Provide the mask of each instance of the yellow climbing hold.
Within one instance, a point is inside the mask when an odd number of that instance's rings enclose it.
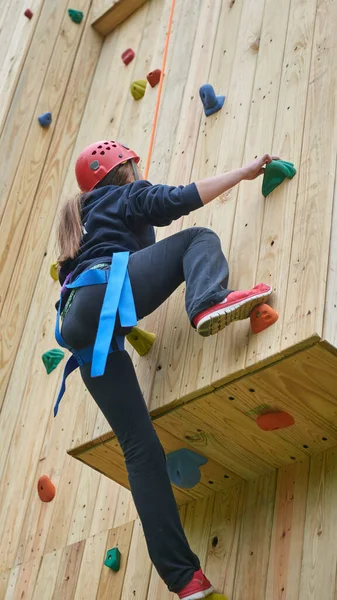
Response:
[[[132,95],[135,100],[139,100],[140,99],[144,96],[147,83],[147,81],[145,80],[137,80],[132,83],[130,89]]]
[[[212,593],[208,597],[207,596],[208,600],[228,600],[227,596],[220,594],[216,593]]]
[[[50,276],[56,281],[58,280],[58,276],[57,263],[53,263],[50,267]]]
[[[143,330],[136,326],[132,330],[126,337],[129,342],[141,357],[147,354],[151,348],[156,338],[155,334],[147,332]]]

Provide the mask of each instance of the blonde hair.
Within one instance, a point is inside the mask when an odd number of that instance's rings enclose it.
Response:
[[[75,258],[79,251],[82,237],[82,208],[88,195],[79,193],[65,202],[60,211],[56,235],[59,252],[59,256],[57,260],[58,268],[60,268],[65,261]],[[134,181],[135,178],[132,166],[129,160],[127,163],[121,164],[110,171],[95,187],[95,189],[109,185],[123,186]]]

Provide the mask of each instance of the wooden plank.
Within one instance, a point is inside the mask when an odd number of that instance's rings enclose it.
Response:
[[[194,180],[236,168],[242,164],[245,139],[251,103],[251,98],[258,54],[251,47],[253,41],[260,30],[265,1],[258,2],[232,3],[222,3],[222,13],[218,29],[218,46],[216,42],[212,60],[211,80],[218,93],[224,93],[227,97],[222,111],[211,117],[202,119],[192,176]],[[218,343],[224,348],[228,342],[229,329],[219,335],[204,339],[185,325],[188,338],[188,351],[185,362],[177,376],[177,381],[181,380],[180,395],[191,395],[196,390],[205,392],[212,381],[212,376],[217,379],[226,372],[226,364],[216,350]],[[207,206],[184,219],[184,226],[208,226],[219,235],[224,254],[229,257],[238,190],[237,186]]]
[[[317,597],[321,597],[327,600],[334,600],[336,596],[336,569],[337,557],[336,548],[337,522],[335,516],[335,501],[337,490],[337,470],[336,449],[331,449],[325,453],[311,458],[311,462],[307,503],[300,587],[299,600],[312,600]]]
[[[133,522],[111,530],[108,533],[107,541],[105,551],[107,551],[112,548],[117,547],[121,553],[121,563],[120,570],[116,573],[112,573],[110,569],[103,565],[100,574],[99,582],[96,599],[112,598],[115,600],[120,600],[125,574],[128,564],[128,560],[131,541],[134,526]]]
[[[202,112],[202,106],[196,90],[208,76],[211,61],[221,4],[219,1],[215,1],[211,12],[207,4],[202,4],[188,76],[185,85],[183,101],[180,113],[180,124],[175,144],[175,149],[170,165],[169,176],[177,184],[185,184],[189,182],[193,163],[194,150],[196,145],[199,124]],[[168,301],[158,357],[158,364],[161,369],[157,371],[153,386],[150,410],[155,409],[177,398],[179,390],[177,385],[179,369],[178,365],[185,361],[187,337],[185,333],[188,322],[186,315],[183,323],[176,322],[176,316],[183,299],[183,290],[181,286]],[[182,224],[180,220],[175,226],[174,231],[178,231]],[[168,229],[167,235],[172,234],[172,229]],[[161,118],[165,118],[163,112]]]
[[[335,152],[337,133],[336,118],[336,100],[334,92],[336,88],[336,54],[333,49],[334,31],[333,24],[337,18],[337,6],[327,0],[318,0],[317,7],[314,40],[310,74],[310,82],[307,103],[297,200],[285,312],[282,336],[282,347],[289,347],[295,340],[302,339],[314,332],[322,335],[327,272],[332,215],[332,207],[336,159]],[[318,116],[324,113],[324,120]]]
[[[206,556],[209,543],[211,525],[212,521],[214,502],[214,496],[212,497],[204,498],[191,503],[187,506],[184,524],[185,533],[192,550],[199,558],[202,568],[205,569]]]
[[[78,541],[82,539],[86,539],[90,534],[91,524],[94,511],[99,483],[101,478],[99,474],[91,468],[83,467],[81,470],[81,475],[74,502],[69,511],[69,524],[67,538],[67,545]]]
[[[68,441],[74,433],[74,422],[82,419],[81,404],[83,397],[79,383],[76,376],[69,383],[68,391],[70,400],[68,410],[60,411],[56,421],[51,413],[52,399],[57,389],[45,396],[44,404],[48,407],[49,420],[45,426],[43,443],[38,457],[34,459],[35,473],[33,469],[28,499],[24,494],[25,504],[25,509],[22,500],[22,519],[16,519],[15,539],[18,535],[17,551],[15,558],[16,564],[25,561],[30,557],[39,556],[48,551],[65,546],[70,525],[71,508],[76,501],[77,491],[82,473],[82,465],[75,462],[64,452]],[[48,474],[56,488],[56,496],[53,502],[47,505],[37,501],[36,488],[36,483],[42,474]],[[43,380],[39,383],[35,376],[35,384],[44,390]],[[80,514],[84,511],[82,502]],[[95,489],[90,491],[95,497]],[[57,386],[57,373],[54,381]]]
[[[31,45],[28,52],[25,63],[25,68],[23,69],[16,88],[1,136],[1,143],[6,149],[6,164],[0,165],[0,221],[3,214],[22,153],[31,124],[32,119],[37,117],[36,111],[38,99],[43,88],[46,73],[55,47],[55,43],[59,37],[60,30],[68,0],[63,0],[56,3],[44,2]],[[49,109],[44,107],[43,112]]]
[[[99,14],[94,16],[92,24],[96,31],[105,37],[112,32],[115,28],[128,18],[139,8],[144,4],[146,0],[111,0],[108,2],[100,2],[100,6],[99,10],[101,11],[103,6],[104,14]]]
[[[255,156],[263,154],[271,148],[280,82],[282,62],[287,29],[290,0],[276,5],[270,0],[266,0],[261,30],[255,31],[259,41],[258,55],[243,157],[243,164],[251,161]],[[255,279],[265,203],[261,193],[261,178],[251,181],[243,181],[239,186],[229,255],[230,275],[229,285],[231,289],[248,289],[257,283]],[[245,367],[247,346],[250,332],[250,322],[247,320],[236,323],[229,327],[226,336],[219,335],[216,350],[217,362],[214,366],[212,377],[213,381],[232,372],[239,371]]]
[[[63,549],[57,551],[45,554],[42,558],[40,567],[33,593],[32,600],[47,600],[51,600],[53,593],[58,572],[60,565]]]
[[[90,535],[93,535],[99,532],[113,527],[117,506],[119,502],[119,498],[120,486],[106,477],[100,477],[99,486],[95,502],[94,510],[91,523]]]
[[[17,160],[17,170],[13,177],[12,187],[9,194],[7,204],[4,210],[1,226],[0,244],[2,289],[0,299],[0,307],[3,309],[10,282],[20,249],[20,245],[28,224],[30,229],[34,224],[29,222],[37,189],[40,182],[40,178],[53,137],[54,126],[47,130],[42,128],[36,120],[29,130],[25,143],[19,154],[22,160]],[[82,27],[75,27],[68,14],[66,14],[61,24],[62,32],[57,38],[54,50],[47,69],[43,87],[37,101],[37,114],[43,113],[47,106],[53,116],[55,124],[59,115],[73,65],[81,39],[83,31]],[[89,0],[81,0],[78,7],[86,10],[89,5]],[[8,143],[4,135],[3,144]],[[16,105],[13,101],[11,109]],[[7,175],[10,177],[10,167]],[[41,214],[39,210],[39,218],[41,221]],[[21,197],[26,200],[20,202]],[[10,156],[8,160],[10,165]]]
[[[146,600],[151,572],[151,562],[148,553],[143,530],[139,519],[137,519],[134,524],[133,532],[130,547],[128,561],[126,569],[122,592],[121,597],[120,595],[121,600],[127,600],[134,597],[138,600]]]
[[[0,132],[2,131],[16,88],[18,80],[21,74],[29,48],[37,27],[41,11],[44,3],[43,0],[30,0],[30,9],[34,15],[30,22],[24,15],[24,8],[21,0],[14,1],[10,3],[1,29],[0,46],[2,49],[2,60],[0,68]]]
[[[124,487],[120,487],[119,499],[114,519],[114,527],[120,526],[131,521],[134,522],[137,516],[137,512],[134,506],[131,493],[129,490]]]
[[[39,558],[20,565],[12,569],[8,582],[7,590],[2,600],[17,600],[24,598],[28,600],[31,600],[40,567],[41,558]]]
[[[336,162],[335,185],[331,231],[328,272],[327,281],[327,287],[325,303],[323,337],[326,340],[336,348],[337,348],[337,164]]]
[[[85,547],[85,540],[64,548],[62,554],[59,568],[52,597],[52,600],[58,600],[61,598],[65,600],[73,600],[78,583],[78,579],[81,567],[81,564]]]
[[[6,591],[8,586],[8,583],[10,579],[11,571],[9,568],[8,570],[0,572],[0,596],[1,598],[5,598]]]
[[[281,469],[278,474],[273,527],[268,570],[266,593],[266,598],[272,598],[276,600],[292,600],[299,597],[299,592],[304,533],[309,470],[309,460]]]
[[[217,592],[224,593],[230,598],[232,597],[237,563],[238,549],[245,486],[241,485],[217,494],[215,498],[212,522],[206,560],[206,574]]]
[[[1,345],[1,361],[2,367],[0,405],[1,405],[20,340],[35,286],[37,277],[43,261],[44,255],[64,178],[64,174],[68,168],[71,152],[83,114],[84,107],[100,49],[100,41],[97,36],[88,25],[75,60],[72,73],[54,134],[46,164],[37,194],[34,201],[34,209],[29,228],[23,238],[18,261],[13,269],[9,292],[2,313],[2,317],[7,326],[3,329]],[[23,294],[23,280],[25,284],[25,294]],[[46,265],[46,274],[50,267]]]
[[[100,577],[102,568],[106,555],[106,550],[108,534],[107,530],[91,537],[86,540],[75,592],[73,596],[74,600],[91,600],[97,596],[98,591],[100,584]]]
[[[245,493],[238,554],[233,600],[239,600],[250,597],[262,600],[265,596],[269,554],[273,520],[273,512],[276,483],[276,472],[247,483]]]
[[[245,366],[254,364],[280,351],[283,322],[287,293],[287,276],[289,271],[297,193],[299,178],[298,173],[295,179],[277,188],[265,201],[263,221],[256,278],[257,282],[261,281],[272,284],[273,294],[270,304],[279,312],[279,319],[275,325],[258,335],[250,335]],[[290,7],[289,23],[283,61],[272,148],[273,153],[293,162],[296,166],[300,165],[306,107],[306,98],[308,93],[310,65],[316,12],[316,0],[293,0]],[[274,68],[271,75],[274,84]]]
[[[154,183],[181,183],[170,169],[174,151],[178,144],[178,139],[180,128],[180,122],[185,90],[185,83],[187,79],[194,50],[195,39],[200,12],[201,2],[197,0],[192,4],[177,0],[175,8],[164,80],[160,110],[150,168],[150,180]],[[156,397],[152,403],[154,378],[158,378],[160,365],[158,356],[162,345],[162,335],[166,316],[167,304],[166,302],[153,313],[144,319],[141,326],[146,330],[156,332],[156,341],[149,354],[140,359],[134,355],[134,362],[139,383],[148,405],[155,404]],[[181,227],[181,221],[176,222],[168,228],[157,228],[157,240],[174,233]],[[171,4],[170,0],[166,0],[163,16]],[[183,47],[184,61],[181,60],[181,53]],[[154,63],[152,67],[159,68]],[[167,16],[165,22],[165,29],[167,22]],[[164,33],[162,29],[162,35],[164,40]]]

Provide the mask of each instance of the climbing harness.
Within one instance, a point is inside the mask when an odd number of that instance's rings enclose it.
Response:
[[[59,405],[65,391],[67,376],[77,368],[91,362],[91,377],[98,377],[104,374],[108,355],[115,351],[124,350],[124,344],[125,336],[113,336],[118,311],[121,326],[125,329],[137,325],[137,318],[130,280],[127,268],[129,256],[129,252],[113,253],[112,262],[110,268],[105,270],[94,268],[84,271],[71,283],[66,282],[72,277],[70,273],[62,288],[56,320],[55,337],[60,346],[68,349],[72,354],[65,366],[61,387],[54,408],[54,417],[57,413]],[[95,343],[81,350],[75,350],[66,343],[60,332],[60,320],[62,301],[62,295],[66,289],[74,290],[79,288],[99,284],[107,284],[106,290],[102,306]]]

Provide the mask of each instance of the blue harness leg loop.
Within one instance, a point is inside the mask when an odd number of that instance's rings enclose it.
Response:
[[[137,323],[137,318],[129,275],[127,268],[129,256],[129,252],[120,252],[113,255],[112,263],[110,269],[103,270],[98,268],[85,271],[78,276],[73,282],[64,286],[69,289],[76,289],[81,287],[108,283],[103,301],[95,344],[80,350],[75,350],[66,343],[61,334],[59,326],[62,301],[62,290],[56,319],[55,338],[60,346],[68,349],[72,354],[65,366],[61,387],[54,408],[54,416],[57,415],[59,404],[66,389],[66,377],[77,368],[91,362],[91,376],[96,377],[104,374],[108,355],[117,350],[124,350],[125,336],[113,336],[118,310],[119,314],[121,327],[134,327]]]
[[[129,256],[128,251],[114,254],[106,290],[100,315],[98,329],[94,346],[91,372],[91,376],[96,377],[104,374],[109,348],[115,327],[117,312],[118,308],[122,327],[131,327],[135,325],[137,321],[133,297],[127,267]]]

